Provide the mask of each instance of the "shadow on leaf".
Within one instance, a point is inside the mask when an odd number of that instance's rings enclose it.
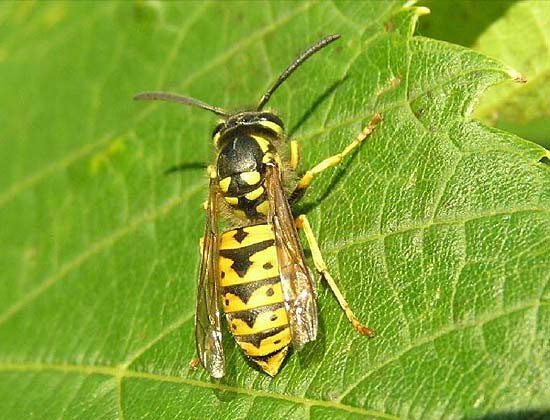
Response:
[[[343,83],[347,80],[348,76],[346,75],[345,77],[336,81],[321,93],[313,103],[306,111],[294,126],[290,128],[288,134],[288,138],[291,138],[294,134],[314,113],[321,104],[326,101],[335,90]]]
[[[550,418],[550,410],[517,410],[519,411],[514,411],[495,413],[489,414],[479,417],[473,417],[480,420],[531,420],[546,419]]]

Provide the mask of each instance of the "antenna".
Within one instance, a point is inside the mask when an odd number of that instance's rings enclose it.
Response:
[[[257,111],[260,111],[266,104],[269,100],[271,96],[284,81],[303,63],[314,54],[322,49],[329,44],[341,37],[338,33],[333,35],[330,35],[320,40],[300,54],[283,72],[275,82],[262,97],[257,107]]]
[[[192,98],[172,93],[166,92],[162,92],[155,91],[151,92],[145,92],[137,94],[133,99],[136,100],[161,100],[170,102],[179,103],[204,109],[212,112],[223,117],[229,117],[230,113],[222,109],[208,104],[199,100]]]

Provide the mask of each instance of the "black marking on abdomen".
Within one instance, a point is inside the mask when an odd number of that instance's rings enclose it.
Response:
[[[267,195],[265,191],[264,193],[254,200],[250,200],[243,196],[238,197],[238,204],[233,207],[240,209],[245,212],[245,213],[250,219],[254,219],[260,217],[265,217],[265,215],[258,213],[257,208],[262,203],[267,200]]]
[[[229,293],[238,297],[244,304],[248,304],[247,303],[254,292],[259,288],[266,285],[272,285],[276,284],[280,281],[279,276],[265,279],[242,284],[227,286],[222,287],[222,295]]]
[[[253,345],[259,349],[262,341],[265,339],[275,335],[279,333],[289,327],[286,325],[264,331],[248,335],[235,335],[235,338],[240,342],[244,342],[249,343]]]
[[[260,361],[266,363],[267,363],[270,358],[285,350],[286,346],[285,347],[263,356],[247,356],[256,361]]]
[[[229,259],[233,261],[231,268],[236,272],[239,277],[243,278],[252,264],[250,257],[258,252],[266,249],[274,245],[274,239],[271,239],[240,248],[219,250],[219,256]]]
[[[240,227],[236,229],[235,228],[236,232],[233,236],[233,237],[238,243],[242,243],[245,238],[250,234],[244,231],[244,227]]]
[[[246,323],[250,327],[248,328],[253,328],[254,325],[258,316],[264,313],[269,312],[273,312],[283,307],[285,302],[281,302],[279,303],[273,304],[246,310],[228,313],[226,315],[229,320],[239,319]],[[276,321],[276,317],[275,319],[269,319],[272,321]]]

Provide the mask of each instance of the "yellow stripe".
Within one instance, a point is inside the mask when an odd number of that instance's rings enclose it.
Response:
[[[240,341],[238,337],[235,337],[235,339],[239,345],[247,355],[252,356],[264,356],[274,352],[286,346],[291,342],[290,328],[285,328],[284,330],[272,336],[266,338],[261,341],[259,349],[251,343]],[[276,344],[274,344],[275,341],[280,341]]]
[[[265,189],[261,186],[254,190],[246,194],[245,193],[245,198],[247,198],[249,200],[254,200],[258,198],[263,194],[264,190]]]
[[[267,215],[268,213],[269,208],[269,204],[267,200],[264,200],[263,202],[256,206],[256,211],[260,214]]]
[[[242,172],[240,173],[240,177],[246,184],[250,185],[254,185],[259,183],[261,179],[261,174],[257,171],[250,171],[248,172]]]
[[[243,228],[243,230],[247,235],[242,242],[238,242],[234,237],[238,230],[236,229],[228,230],[222,234],[220,246],[219,250],[232,249],[236,249],[268,240],[274,239],[274,233],[271,224],[261,224]]]
[[[290,147],[291,153],[290,152],[291,158],[290,165],[292,169],[296,169],[298,165],[300,157],[300,151],[298,142],[294,140],[293,139],[290,143]]]
[[[269,141],[262,137],[257,135],[251,135],[252,138],[256,140],[256,141],[260,147],[263,153],[265,153],[268,151],[270,143]]]
[[[279,125],[271,121],[259,121],[258,123],[261,125],[274,131],[279,135],[283,133],[283,128]]]
[[[279,155],[275,153],[265,153],[262,159],[263,164],[264,163],[269,163],[273,161],[280,167],[278,168],[282,168],[282,163],[281,159]]]
[[[265,285],[258,288],[250,297],[246,304],[237,296],[234,295],[229,292],[222,295],[222,302],[225,313],[228,313],[256,308],[262,306],[274,304],[282,302],[284,298],[280,282],[272,285]]]
[[[221,286],[227,286],[248,283],[269,278],[276,277],[279,275],[277,258],[277,254],[275,246],[270,246],[270,247],[256,253],[249,257],[251,264],[242,278],[232,269],[233,260],[220,256],[218,262],[220,282]],[[266,263],[268,268],[263,268]]]
[[[220,188],[223,192],[227,192],[228,191],[231,180],[231,177],[227,177],[219,181],[219,184]]]
[[[235,197],[227,196],[223,198],[225,199],[225,200],[228,204],[233,205],[233,206],[238,204],[238,197]]]

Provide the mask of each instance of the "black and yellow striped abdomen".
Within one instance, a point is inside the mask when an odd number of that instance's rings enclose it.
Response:
[[[260,366],[264,371],[273,376],[277,373],[287,353],[291,338],[280,278],[274,235],[271,224],[259,224],[228,230],[222,234],[219,250],[219,259],[218,263],[222,302],[229,328],[235,339],[246,355]]]

